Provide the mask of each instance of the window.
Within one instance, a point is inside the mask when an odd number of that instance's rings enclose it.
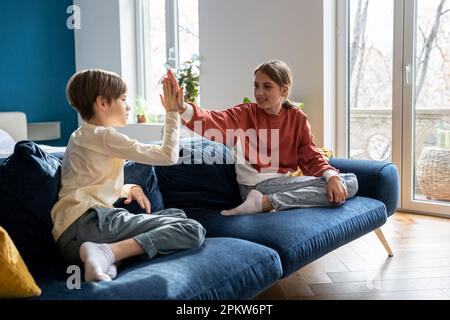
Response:
[[[199,33],[198,10],[198,0],[137,0],[138,67],[138,99],[135,109],[136,114],[146,113],[147,122],[154,123],[163,123],[165,112],[161,104],[159,96],[162,90],[160,85],[160,81],[166,72],[168,65],[172,68],[178,68],[183,62],[191,59],[191,57],[199,54]]]
[[[348,76],[350,80],[349,93],[349,156],[354,159],[391,160],[392,123],[393,67],[394,0],[349,0],[349,59]]]
[[[345,115],[344,128],[339,130],[339,145],[345,149],[349,158],[389,161],[394,162],[399,170],[401,187],[400,209],[450,216],[450,167],[449,163],[450,151],[450,2],[446,0],[343,0],[340,4],[338,17],[340,29],[344,31],[339,33],[339,80],[346,85],[340,85],[339,96],[339,114]]]

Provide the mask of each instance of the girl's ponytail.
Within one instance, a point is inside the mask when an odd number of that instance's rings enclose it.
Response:
[[[282,107],[288,109],[292,108],[296,108],[296,106],[288,99],[286,99],[284,103],[283,102]]]

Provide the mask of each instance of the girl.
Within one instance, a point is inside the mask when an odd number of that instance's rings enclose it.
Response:
[[[221,211],[222,215],[238,215],[305,207],[340,205],[356,194],[358,187],[356,176],[352,174],[341,174],[327,162],[315,145],[308,120],[304,112],[293,105],[288,99],[292,84],[292,75],[290,69],[284,62],[276,60],[261,64],[254,72],[254,95],[257,103],[242,104],[224,111],[209,111],[192,104],[185,104],[182,97],[178,97],[178,105],[182,120],[188,128],[209,139],[213,137],[217,140],[219,132],[223,141],[236,152],[236,172],[243,204],[233,209]],[[291,176],[299,167],[305,176],[297,177]],[[171,77],[174,90],[179,90],[176,81]]]

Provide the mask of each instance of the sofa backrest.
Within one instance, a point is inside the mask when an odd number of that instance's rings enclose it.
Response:
[[[242,202],[239,192],[239,188],[237,183],[233,157],[230,151],[225,145],[202,138],[187,138],[180,141],[180,158],[178,164],[173,166],[160,166],[156,167],[156,172],[158,179],[160,190],[163,196],[164,202],[166,208],[174,207],[183,209],[188,208],[229,208],[237,205]]]

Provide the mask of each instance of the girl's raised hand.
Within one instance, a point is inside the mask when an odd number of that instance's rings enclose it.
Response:
[[[184,111],[184,88],[180,87],[172,71],[170,70],[169,70],[167,75],[171,82],[174,89],[177,93],[177,99],[179,111],[180,110]]]
[[[177,87],[175,87],[169,75],[171,71],[167,72],[167,76],[163,79],[163,95],[160,95],[162,105],[163,105],[164,109],[166,109],[166,112],[177,111],[178,113],[178,92]]]
[[[179,86],[177,81],[172,71],[169,70],[166,77],[163,80],[163,95],[164,96],[160,95],[162,105],[163,105],[167,112],[174,111],[178,112],[180,108],[183,108],[184,102],[184,90]]]

